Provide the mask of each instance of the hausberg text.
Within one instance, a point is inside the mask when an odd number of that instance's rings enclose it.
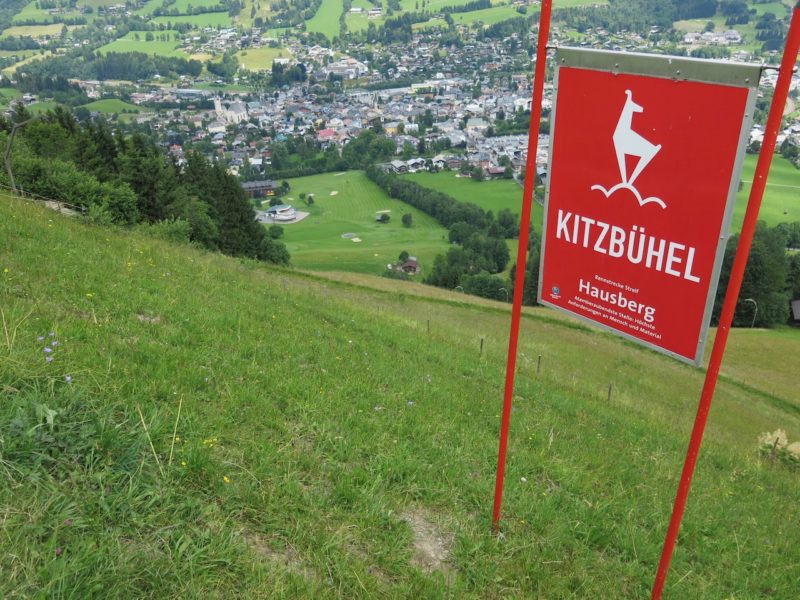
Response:
[[[556,238],[614,258],[623,258],[632,264],[639,265],[696,283],[701,279],[692,273],[696,249],[681,243],[660,239],[645,233],[645,227],[633,225],[630,230],[559,209],[557,224]]]

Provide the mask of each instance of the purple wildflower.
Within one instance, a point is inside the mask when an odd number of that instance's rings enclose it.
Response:
[[[52,353],[52,348],[48,347],[44,347],[43,350],[46,354]]]
[[[49,364],[51,362],[55,359],[51,356],[46,356],[45,359]]]
[[[59,342],[55,340],[51,342],[51,346],[55,347],[58,346]]]

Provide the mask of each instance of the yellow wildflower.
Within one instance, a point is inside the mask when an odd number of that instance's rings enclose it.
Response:
[[[223,478],[224,483],[229,484],[231,481],[231,479],[226,475],[224,475]]]

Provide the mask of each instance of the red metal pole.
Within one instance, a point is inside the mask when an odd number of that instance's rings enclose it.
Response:
[[[533,192],[536,178],[536,159],[546,65],[547,52],[552,6],[552,0],[542,0],[539,27],[536,64],[534,77],[529,135],[519,239],[508,353],[504,399],[501,427],[492,524],[493,530],[498,531],[500,517],[506,461],[508,436],[516,365],[518,337],[521,313],[529,238]]]
[[[774,95],[761,148],[738,246],[733,265],[715,340],[681,477],[672,514],[651,596],[652,600],[660,600],[685,507],[722,360],[752,241],[769,170],[774,153],[782,116],[789,90],[793,69],[800,47],[800,1],[794,9]]]

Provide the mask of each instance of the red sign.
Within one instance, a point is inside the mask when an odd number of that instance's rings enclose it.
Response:
[[[563,66],[558,69],[539,292],[540,302],[564,310],[695,364],[701,360],[738,174],[750,87],[740,86]]]

